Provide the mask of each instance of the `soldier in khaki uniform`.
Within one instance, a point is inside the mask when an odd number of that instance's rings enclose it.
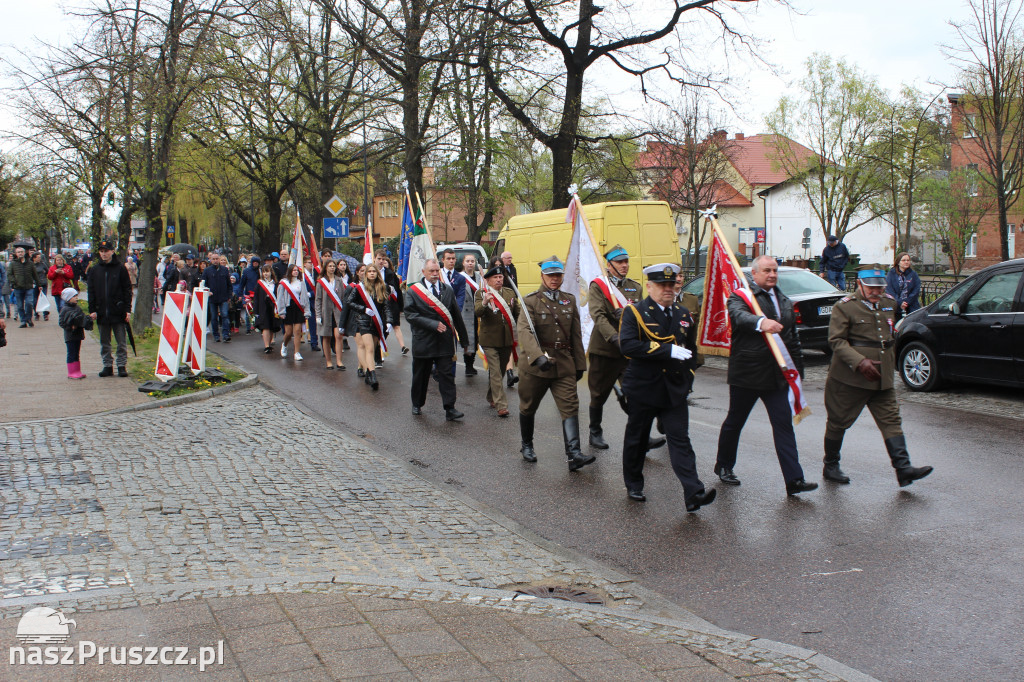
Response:
[[[602,420],[604,406],[616,382],[620,380],[628,364],[628,359],[624,357],[619,346],[619,325],[623,309],[615,307],[609,297],[614,292],[606,292],[599,280],[595,279],[590,286],[587,299],[589,312],[594,324],[589,342],[588,355],[588,383],[591,399],[589,409],[590,418],[589,441],[591,446],[598,449],[608,449],[608,444],[603,438]],[[629,269],[629,254],[622,246],[617,245],[604,254],[607,262],[607,272],[610,283],[619,290],[630,303],[635,303],[642,299],[642,290],[639,283],[627,277]],[[649,440],[648,449],[653,449],[665,444],[665,438]]]
[[[906,486],[932,472],[932,466],[912,467],[906,445],[894,385],[895,360],[893,346],[895,311],[894,299],[884,293],[886,272],[876,266],[864,266],[858,273],[858,287],[855,293],[842,299],[833,308],[829,331],[829,341],[833,355],[825,387],[825,403],[827,418],[824,440],[824,478],[837,483],[849,484],[850,478],[839,468],[840,452],[845,431],[852,426],[866,405],[881,432],[900,486]]]
[[[521,316],[519,302],[511,288],[503,288],[504,275],[501,266],[494,266],[483,275],[487,286],[482,287],[475,293],[474,308],[478,324],[477,331],[479,344],[482,348],[488,365],[489,383],[487,399],[491,407],[497,408],[499,417],[509,417],[508,403],[502,382],[504,371],[510,360],[515,342],[514,332],[516,320]],[[506,306],[502,306],[491,299],[494,295],[491,290],[496,291]],[[511,328],[505,313],[511,316]]]
[[[516,325],[519,342],[521,454],[526,461],[536,462],[533,444],[535,411],[549,388],[561,415],[566,454],[570,472],[595,461],[595,456],[584,456],[580,449],[577,384],[587,369],[582,339],[580,318],[575,296],[560,290],[564,273],[564,264],[554,255],[540,263],[542,284],[538,290],[525,297],[523,310]]]

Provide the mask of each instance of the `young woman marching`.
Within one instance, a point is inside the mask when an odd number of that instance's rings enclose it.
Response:
[[[276,291],[277,285],[271,264],[268,262],[261,267],[260,276],[254,291],[253,307],[256,318],[255,327],[261,331],[265,348],[264,353],[270,355],[274,341],[274,334],[281,329],[280,320],[277,315],[277,308]]]
[[[343,302],[346,288],[343,280],[337,276],[338,264],[332,259],[327,259],[322,264],[322,274],[317,283],[314,310],[327,370],[334,370],[331,355],[332,344],[339,371],[346,369],[342,361],[344,322],[346,316]]]
[[[281,349],[281,357],[287,357],[288,341],[293,340],[294,360],[299,361],[304,360],[299,350],[301,340],[303,323],[310,314],[311,307],[301,267],[296,264],[288,266],[286,278],[278,284],[277,301],[277,312],[283,319],[284,336]]]
[[[377,391],[379,385],[375,370],[374,353],[377,343],[382,341],[390,327],[389,300],[389,292],[375,264],[366,265],[361,282],[350,288],[349,305],[355,313],[358,333],[357,342],[359,365],[364,374],[364,381]]]
[[[354,272],[350,277],[344,301],[345,306],[345,334],[346,338],[352,338],[358,351],[358,341],[359,337],[358,326],[358,313],[349,305],[353,296],[356,296],[355,287],[360,281],[365,270],[365,265],[359,264]],[[365,373],[361,365],[357,369],[357,376],[363,378]]]

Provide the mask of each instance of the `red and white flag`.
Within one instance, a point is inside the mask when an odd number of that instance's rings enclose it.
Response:
[[[315,232],[311,227],[309,241],[306,247],[306,255],[307,259],[312,265],[318,277],[321,273],[322,269],[322,264],[315,240]]]
[[[712,219],[713,241],[708,251],[702,311],[698,334],[698,347],[705,354],[729,356],[731,347],[731,327],[727,306],[729,296],[735,292],[756,315],[763,315],[762,311],[716,221]],[[802,386],[802,380],[793,360],[780,336],[776,334],[763,333],[763,337],[771,350],[789,387],[789,399],[795,423],[799,423],[810,411]]]
[[[364,232],[364,252],[362,261],[366,266],[373,262],[373,258],[374,250],[373,241],[372,220],[368,218],[366,228]]]
[[[303,236],[300,219],[297,212],[295,226],[293,232],[293,237],[290,250],[289,259],[289,266],[297,264],[302,268],[303,264],[303,253],[305,245],[305,241]]]
[[[573,231],[566,260],[564,281],[567,290],[575,294],[580,316],[583,347],[587,349],[594,324],[589,312],[589,306],[587,300],[590,284],[596,280],[599,287],[615,308],[624,308],[629,302],[618,289],[608,281],[602,259],[598,253],[589,225],[584,214],[583,207],[577,194],[573,193],[565,221],[573,225]]]

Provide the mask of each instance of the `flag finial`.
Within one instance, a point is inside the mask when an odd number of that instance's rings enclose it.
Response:
[[[712,218],[717,219],[717,203],[711,207],[701,212],[701,215],[708,219]]]
[[[578,194],[578,184],[574,183],[568,187],[568,192],[570,196],[574,196]]]

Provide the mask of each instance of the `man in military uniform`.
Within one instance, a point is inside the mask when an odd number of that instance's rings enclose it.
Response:
[[[484,275],[485,284],[475,293],[474,308],[478,324],[477,331],[479,344],[483,350],[488,365],[489,383],[487,399],[490,406],[497,409],[498,417],[509,417],[508,403],[502,383],[505,368],[512,356],[515,342],[514,334],[516,321],[520,315],[520,308],[518,300],[511,288],[503,288],[504,276],[501,266],[493,266]]]
[[[623,457],[623,475],[629,499],[645,502],[643,470],[651,425],[656,418],[660,418],[666,430],[669,454],[673,469],[683,486],[686,511],[693,512],[714,501],[716,489],[706,491],[697,474],[695,456],[688,434],[688,408],[686,400],[694,376],[697,327],[688,310],[674,302],[674,279],[679,266],[664,263],[646,268],[648,296],[639,303],[630,304],[622,314],[619,336],[622,351],[629,361],[623,380],[623,387],[629,406],[629,415],[624,438]]]
[[[591,399],[589,409],[590,416],[589,441],[591,446],[598,449],[608,449],[608,444],[603,438],[602,420],[604,406],[616,382],[620,379],[628,364],[619,347],[619,324],[623,309],[612,303],[614,292],[606,290],[603,281],[596,279],[590,285],[587,299],[589,312],[594,324],[589,342],[588,357],[588,383]],[[603,255],[607,262],[608,281],[631,303],[641,300],[641,285],[627,276],[629,269],[629,254],[621,245],[616,245]],[[649,447],[653,449],[665,444],[665,438],[659,438],[649,441]]]
[[[574,471],[596,460],[595,456],[584,456],[580,449],[577,384],[587,369],[582,339],[580,318],[575,296],[560,290],[564,273],[564,264],[554,255],[540,263],[542,284],[539,289],[525,297],[523,310],[516,325],[519,342],[521,454],[527,462],[536,462],[533,443],[535,412],[549,388],[562,418],[563,435],[569,470]]]
[[[881,432],[900,486],[904,487],[932,472],[932,466],[912,467],[906,446],[894,385],[895,360],[893,345],[895,307],[894,298],[884,293],[886,272],[878,266],[865,266],[859,269],[857,291],[834,305],[829,330],[829,341],[833,354],[826,383],[824,396],[827,418],[824,440],[824,479],[844,484],[851,480],[840,468],[840,452],[845,431],[852,426],[866,405]]]

